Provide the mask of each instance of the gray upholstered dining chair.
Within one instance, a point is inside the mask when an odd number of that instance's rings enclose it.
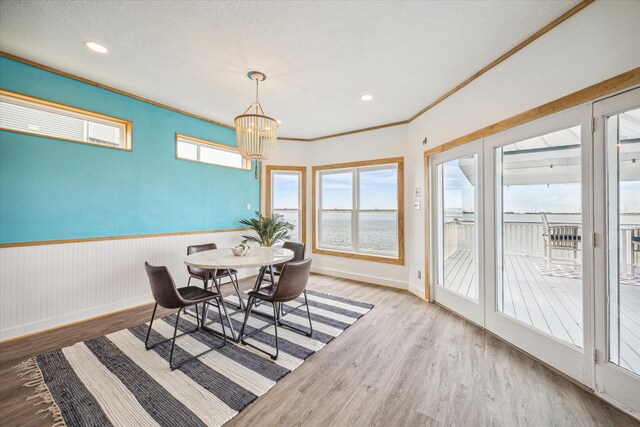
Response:
[[[279,276],[284,266],[288,262],[295,262],[299,261],[304,260],[305,255],[305,251],[306,245],[303,243],[289,241],[285,241],[283,245],[283,249],[288,249],[293,251],[294,255],[292,259],[284,263],[276,264],[272,266],[272,271],[274,276]],[[265,274],[261,280],[270,283],[275,282],[275,277],[273,281],[267,276],[271,276],[270,275]]]
[[[172,341],[169,359],[169,365],[172,370],[176,369],[186,362],[201,356],[226,344],[226,332],[220,307],[222,303],[219,293],[192,286],[177,288],[171,275],[165,266],[153,266],[145,261],[145,266],[155,303],[145,342],[146,351],[168,341]],[[172,364],[176,338],[180,336],[198,331],[201,326],[197,308],[197,304],[210,304],[212,300],[216,302],[222,329],[223,341],[219,347],[214,347],[195,356],[186,359],[176,365]],[[174,329],[173,337],[149,345],[149,339],[158,305],[168,309],[178,309]],[[195,306],[197,322],[195,329],[177,335],[178,324],[181,312],[190,306]],[[207,329],[203,322],[203,328]]]
[[[282,269],[280,274],[280,278],[277,283],[249,292],[248,308],[245,313],[244,321],[239,334],[239,338],[242,344],[247,345],[268,355],[273,359],[277,359],[279,353],[278,334],[278,326],[280,326],[308,336],[312,336],[313,329],[307,296],[306,289],[310,273],[312,259],[310,258],[300,261],[286,263]],[[273,321],[268,323],[264,326],[245,335],[244,332],[253,307],[256,303],[259,300],[271,303],[273,308]],[[247,338],[273,325],[275,328],[275,354],[269,353],[263,349],[246,342]],[[306,306],[309,323],[309,330],[307,331],[298,328],[286,323],[282,320],[287,314],[299,309],[303,306]],[[287,302],[296,300],[300,295],[304,295],[304,303],[292,309],[282,316],[278,313],[278,306]]]
[[[285,241],[283,245],[283,249],[287,249],[291,250],[294,254],[293,258],[287,262],[273,265],[272,268],[273,276],[280,276],[282,270],[284,266],[288,262],[295,262],[304,260],[305,256],[306,244],[304,243],[289,241]],[[267,281],[269,284],[275,282],[275,277],[272,280],[264,275],[263,277],[263,281]],[[282,304],[279,304],[280,308],[281,314],[284,314],[284,309]]]
[[[211,279],[218,292],[221,292],[220,287],[222,284],[222,279],[228,277],[235,290],[240,302],[238,309],[243,309],[245,306],[239,287],[237,276],[237,270],[233,269],[224,269],[216,270],[207,274],[207,270],[195,267],[187,266],[189,274],[188,286],[192,278],[203,281],[205,289],[209,289],[208,281]],[[214,243],[207,243],[209,244],[193,245],[187,247],[187,255],[199,252],[217,249],[217,245]]]
[[[294,242],[290,241],[285,241],[282,248],[292,250],[295,256],[288,262],[295,262],[304,260],[306,247],[305,243]],[[286,263],[280,263],[282,264],[277,264],[273,266],[274,274],[279,276],[283,268]]]

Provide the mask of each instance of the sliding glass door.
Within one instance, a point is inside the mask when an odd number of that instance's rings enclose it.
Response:
[[[596,157],[596,236],[602,236],[602,242],[597,245],[596,280],[596,389],[609,398],[640,411],[640,327],[640,88],[632,91],[595,103],[593,109],[595,129],[594,137]]]
[[[587,108],[578,108],[519,127],[485,139],[485,217],[495,219],[487,222],[487,253],[493,254],[491,265],[487,267],[487,328],[535,356],[582,382],[588,381],[589,369],[588,358],[583,349],[589,337],[584,328],[591,314],[584,310],[589,282],[589,264],[583,261],[590,258],[590,221],[589,174],[588,126],[583,126],[589,114]]]
[[[432,298],[590,388],[602,397],[637,416],[640,411],[640,87],[627,92],[552,115],[430,157],[429,165],[431,215],[430,220],[430,246]]]
[[[479,163],[481,159],[481,146],[478,142],[433,158],[430,165],[433,187],[430,191],[437,196],[431,216],[434,222],[432,229],[436,231],[433,242],[434,263],[437,267],[434,271],[432,280],[437,284],[435,291],[435,300],[480,325],[484,324],[483,290],[479,287],[481,274],[481,233],[478,225],[481,217],[479,191],[482,187],[479,172]]]
[[[496,181],[497,257],[497,310],[539,331],[578,348],[583,348],[583,327],[582,308],[583,292],[581,268],[583,264],[582,237],[582,209],[581,126],[577,125],[525,139],[495,148]]]

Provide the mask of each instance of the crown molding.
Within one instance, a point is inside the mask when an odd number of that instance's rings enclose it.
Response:
[[[278,137],[278,140],[287,141],[313,142],[343,136],[407,124],[411,122],[472,82],[513,55],[594,2],[596,0],[584,0],[575,6],[493,61],[410,117],[405,120],[362,128],[338,133],[309,138],[285,137]],[[234,126],[183,110],[106,85],[47,66],[0,50],[0,56],[4,57],[66,77],[142,101],[229,129],[235,130]]]
[[[414,120],[443,101],[469,84],[516,53],[568,19],[596,0],[584,0],[572,8],[550,23],[496,59],[483,68],[449,91],[419,111],[406,121],[410,122]]]
[[[122,90],[91,80],[39,63],[2,51],[0,51],[0,56],[38,68],[75,80],[135,99],[176,112],[223,127],[230,129],[235,130],[235,127],[229,125],[209,118],[185,111],[156,101]]]

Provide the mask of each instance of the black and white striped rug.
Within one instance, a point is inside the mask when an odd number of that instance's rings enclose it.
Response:
[[[305,359],[323,347],[370,310],[372,305],[308,290],[314,332],[312,338],[278,327],[280,354],[276,361],[250,347],[231,343],[183,365],[173,372],[169,368],[168,361],[171,342],[162,344],[150,351],[145,350],[144,343],[148,325],[140,325],[32,358],[19,365],[18,370],[26,385],[35,388],[35,400],[40,412],[51,412],[57,426],[134,426],[220,426],[231,419],[258,397],[268,391],[279,380],[303,363]],[[174,362],[221,344],[221,339],[203,330],[177,338]],[[150,342],[156,342],[172,336],[175,314],[153,322]],[[274,353],[274,330],[272,326],[246,340]],[[309,327],[305,307],[285,316],[286,321],[304,328]],[[194,329],[196,319],[190,316],[181,316],[178,328],[183,331]],[[264,325],[267,319],[252,315],[247,327],[249,332]],[[244,314],[239,311],[231,316],[235,329],[239,330]],[[271,304],[264,304],[255,309],[259,312],[272,314]],[[208,314],[212,320],[218,318],[217,310],[211,309]],[[288,303],[289,310],[304,300]],[[220,330],[219,322],[213,328]]]

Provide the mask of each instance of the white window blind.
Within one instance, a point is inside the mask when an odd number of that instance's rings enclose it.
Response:
[[[130,149],[129,131],[131,123],[123,120],[55,103],[5,91],[0,91],[0,129],[72,141],[123,149]]]

